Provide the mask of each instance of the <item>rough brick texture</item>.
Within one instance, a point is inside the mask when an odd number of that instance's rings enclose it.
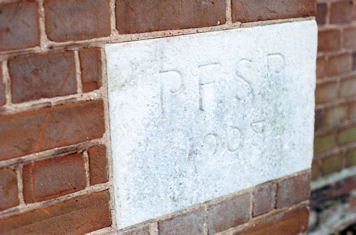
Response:
[[[23,178],[24,198],[26,203],[42,201],[80,190],[85,188],[86,184],[86,179],[83,156],[79,153],[74,155],[51,159],[33,163],[24,166],[23,171]]]
[[[0,211],[3,210],[13,207],[19,204],[18,194],[17,179],[16,174],[14,171],[7,169],[0,169]]]
[[[279,19],[292,18],[312,16],[316,16],[316,8],[314,0],[266,0],[262,1],[258,0],[232,0],[232,22],[249,22],[258,21]]]
[[[3,80],[3,77],[1,64],[0,62],[0,106],[5,104],[6,102],[5,88]]]
[[[9,72],[11,80],[12,102],[16,103],[43,98],[48,98],[58,96],[62,96],[76,93],[76,87],[74,53],[72,52],[60,52],[48,54],[14,58],[9,61]]]
[[[351,0],[345,0],[347,1],[342,1],[331,3],[330,18],[330,23],[333,24],[338,24],[351,23],[351,22],[353,19],[352,10],[353,12],[353,1]]]
[[[102,72],[101,65],[102,67],[101,58],[101,52],[99,48],[92,48],[88,49],[85,49],[80,51],[79,55],[80,59],[81,75],[83,91],[86,92],[94,90],[100,87],[101,85],[101,80]]]
[[[276,208],[282,208],[289,207],[298,203],[309,199],[310,195],[310,174],[311,173],[307,172],[305,173],[296,175],[296,176],[285,179],[278,183],[277,187],[276,202]]]
[[[204,233],[204,208],[200,208],[191,212],[174,217],[173,218],[161,221],[158,222],[158,226],[160,233],[160,234],[179,235],[183,234],[190,235],[203,235]]]
[[[150,226],[146,224],[145,225],[139,226],[135,226],[135,227],[124,231],[118,234],[123,235],[151,235],[150,230]]]
[[[267,183],[255,187],[253,193],[253,216],[257,216],[266,213],[270,211],[274,208],[275,196],[274,186],[273,183]]]
[[[38,12],[37,3],[33,2],[24,2],[18,3],[6,3],[0,4],[0,51],[19,49],[37,46],[40,44],[39,28],[38,19]]]
[[[339,50],[341,46],[341,38],[340,34],[341,34],[340,30],[336,29],[329,29],[331,30],[319,31],[318,40],[318,50],[319,52],[323,52]]]
[[[208,207],[208,224],[209,234],[212,234],[226,230],[229,228],[242,224],[248,221],[250,217],[250,208],[251,196],[249,192],[244,194],[240,195],[224,201],[215,205]]]
[[[323,2],[321,3],[317,3],[317,11],[316,20],[319,26],[320,25],[324,25],[326,22],[327,18],[327,14],[328,10],[327,7],[327,3]]]
[[[0,160],[8,159],[43,150],[77,143],[92,139],[101,137],[104,132],[104,125],[103,102],[100,100],[96,101],[92,101],[60,106],[10,115],[0,116],[0,136],[6,136],[6,138],[0,138]]]
[[[106,148],[103,144],[99,146],[95,146],[88,149],[89,161],[90,180],[90,184],[94,184],[103,183],[108,181],[108,174],[107,163],[106,152]]]
[[[309,212],[308,208],[299,208],[301,209],[296,209],[286,213],[283,212],[265,219],[263,219],[255,223],[240,231],[233,233],[233,235],[255,235],[278,234],[289,235],[304,234],[307,230],[308,226],[308,222]]]
[[[49,207],[42,208],[11,217],[0,219],[0,234],[78,234],[82,234],[102,228],[106,227],[111,225],[109,202],[109,192],[99,192],[88,195],[71,199],[67,201],[61,202]]]
[[[356,39],[355,41],[356,35],[356,27],[352,28],[345,29],[344,34],[344,47],[348,49],[356,50]]]
[[[210,26],[214,26],[226,23],[226,8],[225,1],[217,0],[139,0],[135,1],[129,0],[116,0],[116,11],[117,27],[120,33],[136,33],[157,31],[161,30],[178,29],[193,28]]]
[[[46,31],[49,39],[55,41],[80,40],[89,39],[97,37],[104,37],[110,35],[110,15],[109,0],[45,0],[44,2],[46,21]]]

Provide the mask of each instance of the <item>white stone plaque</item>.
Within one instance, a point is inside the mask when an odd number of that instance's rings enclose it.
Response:
[[[315,68],[317,37],[317,27],[314,21],[295,22],[190,35],[106,45],[110,119],[114,180],[115,201],[118,227],[121,228],[192,206],[260,183],[310,168],[313,152],[314,97],[315,81]]]

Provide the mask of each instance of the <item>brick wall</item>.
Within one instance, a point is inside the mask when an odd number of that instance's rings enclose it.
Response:
[[[113,200],[107,93],[104,45],[110,42],[119,42],[219,30],[304,19],[315,15],[315,4],[313,0],[296,1],[206,0],[179,1],[175,0],[45,0],[29,1],[3,0],[0,8],[0,234],[61,234],[65,233],[82,234],[94,231],[98,233],[109,233],[116,230]],[[210,234],[221,232],[228,234],[277,234],[280,230],[292,235],[307,230],[309,186],[310,174],[306,171],[233,194],[193,208],[130,228],[122,234],[181,234]],[[319,164],[320,171],[313,171],[313,179],[318,173],[325,175],[356,163],[353,152],[345,149],[356,140],[356,131],[352,127],[352,118],[356,116],[351,97],[354,93],[352,78],[356,58],[354,37],[356,29],[352,29],[350,1],[318,5],[319,12],[325,10],[327,16],[318,16],[318,21],[327,24],[320,40],[319,68],[324,65],[326,70],[318,70],[319,82],[317,94],[318,110],[318,129],[316,149],[318,156],[314,164]],[[345,163],[338,163],[344,155]]]
[[[356,118],[355,100],[356,96],[356,1],[348,0],[319,0],[317,6],[317,20],[319,27],[319,35],[317,69],[316,107],[314,159],[312,173],[312,198],[311,202],[313,210],[311,216],[312,230],[326,232],[338,231],[356,222],[354,215],[356,213],[355,200],[355,186],[354,182],[356,161]]]

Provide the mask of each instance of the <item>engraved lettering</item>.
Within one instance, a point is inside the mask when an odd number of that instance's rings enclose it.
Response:
[[[241,136],[241,132],[240,129],[234,126],[231,126],[227,131],[227,150],[230,152],[235,152],[240,148],[242,140]]]
[[[279,74],[284,70],[285,66],[285,58],[282,54],[278,53],[272,53],[267,55],[267,61],[268,73],[271,75],[275,75]]]
[[[203,154],[216,154],[218,147],[218,135],[215,133],[210,133],[206,135],[205,135],[203,139],[203,142],[201,148],[202,148],[201,150]]]
[[[234,98],[238,101],[244,103],[251,99],[253,96],[253,89],[251,85],[247,80],[247,79],[249,72],[252,68],[252,61],[247,59],[241,59],[238,63],[237,68],[235,72],[238,78],[239,79],[235,79],[235,87],[234,87],[237,92],[236,96]]]
[[[213,71],[217,69],[217,68],[222,65],[218,63],[214,63],[210,64],[207,64],[198,66],[199,72],[199,109],[202,111],[210,111],[206,109],[212,109],[211,111],[215,110],[213,109],[216,104],[216,92],[215,87],[216,83],[215,78],[211,76],[212,72]]]
[[[184,85],[182,73],[177,70],[167,70],[165,71],[160,71],[160,96],[161,112],[163,117],[165,113],[167,108],[166,106],[167,96],[170,95],[177,95],[184,90]]]

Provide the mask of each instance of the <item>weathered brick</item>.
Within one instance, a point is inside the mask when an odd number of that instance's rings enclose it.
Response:
[[[336,147],[335,133],[329,133],[321,136],[315,136],[314,141],[314,154],[317,155],[331,150]]]
[[[314,130],[316,131],[322,128],[323,126],[323,109],[316,109],[315,111],[315,115]]]
[[[342,1],[331,3],[330,10],[330,23],[333,24],[340,24],[351,23],[352,21],[353,1],[351,0],[345,0],[343,1]]]
[[[345,167],[351,167],[356,165],[356,150],[354,149],[350,150],[345,154]]]
[[[103,228],[111,225],[111,221],[109,205],[109,193],[105,191],[74,198],[48,207],[38,209],[18,215],[6,218],[0,219],[0,234],[79,234],[83,234]]]
[[[320,177],[321,174],[320,169],[319,161],[314,159],[312,165],[312,167],[311,180],[315,180]]]
[[[108,176],[106,152],[106,147],[102,145],[98,146],[95,146],[88,149],[89,161],[90,180],[90,184],[93,185],[94,184],[103,183],[108,181]]]
[[[286,212],[281,212],[275,215],[265,218],[253,223],[245,228],[241,231],[234,232],[233,235],[264,235],[268,234],[279,235],[290,235],[303,234],[307,232],[308,226],[309,212],[308,208],[304,207],[305,208],[300,208],[290,211]]]
[[[84,49],[79,52],[80,63],[81,71],[81,75],[83,91],[86,92],[94,90],[100,87],[101,85],[101,78],[102,70],[101,65],[102,67],[101,58],[101,53],[100,48],[92,48],[88,49]]]
[[[354,103],[350,103],[349,106],[349,119],[351,120],[355,120],[356,118],[356,102],[352,102]]]
[[[0,211],[3,210],[16,206],[19,204],[18,194],[17,181],[16,173],[14,171],[7,169],[0,169]]]
[[[325,127],[332,127],[337,125],[341,122],[345,121],[347,117],[348,108],[347,105],[340,105],[338,106],[329,108],[325,110],[325,119],[324,117],[325,123]]]
[[[194,28],[219,25],[226,23],[226,1],[216,0],[192,0],[188,1],[180,0],[140,0],[136,1],[128,0],[116,0],[116,15],[117,27],[120,33],[128,34],[129,33],[137,33],[167,30]]]
[[[253,191],[253,216],[257,216],[266,213],[270,211],[274,208],[275,194],[274,187],[273,183],[269,182],[261,185],[256,186]]]
[[[318,57],[317,60],[317,65],[316,69],[317,79],[321,79],[325,77],[326,75],[326,70],[327,62],[328,62],[326,58],[324,57]]]
[[[83,156],[80,154],[74,154],[69,156],[51,159],[37,162],[26,165],[23,169],[23,178],[24,198],[26,203],[36,202],[51,199],[66,194],[84,189],[86,185],[86,177]]]
[[[134,228],[129,229],[121,232],[121,234],[119,231],[119,235],[151,235],[150,230],[150,226],[147,224],[143,224],[145,225],[138,226],[134,226]]]
[[[0,138],[0,160],[4,160],[20,156],[53,148],[77,143],[100,137],[103,135],[105,128],[104,123],[103,104],[102,100],[77,103],[38,110],[15,114],[0,116],[0,136],[6,136],[6,138]]]
[[[61,41],[74,40],[81,40],[109,36],[111,32],[110,25],[110,11],[109,0],[45,0],[44,3],[47,35],[50,40],[61,42]]]
[[[304,172],[304,173],[284,179],[278,183],[277,187],[276,202],[276,208],[280,209],[281,208],[289,207],[297,204],[301,202],[309,199],[310,193],[310,173],[308,172]]]
[[[344,30],[344,47],[348,49],[351,49],[356,50],[356,27],[352,28],[349,28]]]
[[[316,3],[312,0],[266,0],[262,1],[258,0],[232,0],[232,22],[250,22],[267,20],[280,19],[292,18],[312,16],[316,16]]]
[[[6,3],[0,4],[0,51],[9,50],[19,49],[37,46],[40,42],[38,19],[38,14],[37,3],[33,2],[24,1],[17,3]]]
[[[341,170],[343,167],[343,159],[341,154],[336,154],[334,155],[328,156],[321,159],[321,172],[324,176]]]
[[[0,106],[5,104],[6,102],[5,89],[3,81],[3,77],[1,63],[0,64]]]
[[[351,97],[356,95],[356,76],[352,76],[345,79],[342,79],[340,82],[340,97],[345,98]]]
[[[326,23],[327,13],[328,11],[327,7],[327,3],[317,3],[317,11],[316,20],[319,26],[320,25],[324,25]]]
[[[62,96],[76,93],[75,65],[73,52],[61,52],[55,53],[14,58],[9,61],[9,72],[11,80],[12,101],[16,103],[43,98],[48,98],[58,96]]]
[[[223,201],[217,204],[208,207],[208,224],[209,234],[214,234],[228,229],[244,223],[248,221],[250,217],[250,211],[251,193],[245,193]]]
[[[352,70],[355,71],[356,71],[356,52],[354,52],[352,56],[352,62],[353,60],[352,65]]]
[[[329,82],[325,83],[319,84],[318,85],[316,88],[315,96],[316,104],[320,104],[330,102],[336,100],[338,96],[338,87],[336,82]]]
[[[204,233],[204,220],[205,212],[204,208],[200,208],[193,211],[180,215],[161,221],[158,222],[158,226],[159,228],[160,234],[165,235],[179,235],[183,234],[188,235],[203,235]]]
[[[338,143],[341,144],[348,144],[356,141],[356,127],[350,127],[339,131],[337,138]]]
[[[330,77],[333,76],[338,76],[343,74],[348,73],[352,71],[352,59],[351,54],[345,53],[347,54],[344,54],[332,56],[329,57],[328,62],[326,68],[326,75]]]
[[[318,52],[325,52],[336,51],[340,49],[341,45],[341,34],[340,30],[336,29],[328,29],[326,30],[319,30],[318,37]]]

